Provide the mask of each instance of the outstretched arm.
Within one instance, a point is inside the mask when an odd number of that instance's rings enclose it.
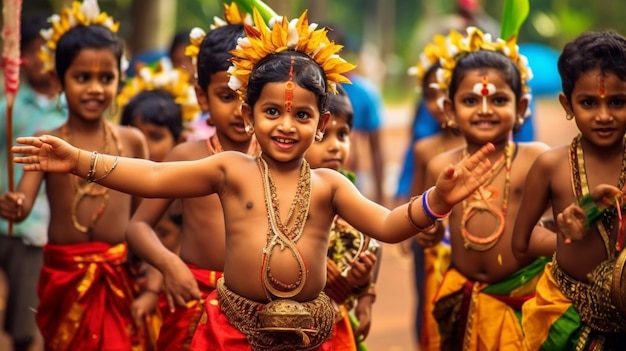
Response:
[[[169,162],[153,162],[145,160],[120,157],[96,153],[78,149],[61,139],[50,135],[45,135],[40,137],[25,137],[17,138],[17,142],[26,146],[16,146],[12,148],[12,153],[25,155],[13,158],[15,162],[25,164],[24,170],[66,173],[72,173],[97,182],[104,186],[136,196],[148,198],[158,197],[165,198],[192,197],[202,196],[217,192],[224,173],[224,165],[228,163],[221,156],[228,152],[209,158],[193,161]]]
[[[338,184],[334,199],[334,206],[341,217],[360,231],[380,241],[395,243],[410,237],[416,233],[418,228],[424,229],[430,227],[433,223],[432,218],[428,216],[422,205],[422,198],[420,197],[391,211],[376,205],[366,199],[352,186]],[[493,175],[496,165],[492,165],[486,156],[494,150],[493,144],[488,144],[471,156],[454,165],[447,166],[440,174],[432,191],[428,191],[426,200],[432,213],[439,214],[447,214],[453,206],[468,196]]]

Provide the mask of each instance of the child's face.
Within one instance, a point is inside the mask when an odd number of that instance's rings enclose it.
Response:
[[[458,89],[454,97],[453,106],[449,101],[443,104],[449,117],[455,119],[460,130],[464,135],[467,141],[481,145],[490,142],[500,142],[508,139],[513,129],[517,116],[522,115],[528,102],[521,100],[518,104],[514,93],[500,72],[494,69],[477,69],[466,71],[464,76],[459,82]]]
[[[425,106],[431,115],[441,124],[446,123],[446,116],[442,108],[438,103],[439,99],[444,97],[444,92],[439,89],[431,87],[431,83],[436,83],[436,75],[434,70],[427,78],[424,82],[423,86],[423,97]]]
[[[185,51],[186,45],[178,45],[172,52],[171,59],[173,68],[180,68],[186,71],[189,75],[190,79],[194,76],[194,69],[191,58],[185,55]]]
[[[310,91],[294,84],[292,98],[286,98],[286,82],[278,82],[276,83],[267,83],[263,88],[259,98],[251,112],[248,105],[244,105],[244,118],[254,126],[255,134],[263,153],[280,162],[287,162],[302,157],[313,142],[317,129],[324,130],[324,125],[328,118],[328,113],[320,118],[316,95]],[[289,112],[286,105],[291,100],[291,107]]]
[[[82,49],[75,58],[62,78],[64,81],[64,90],[67,98],[70,116],[75,116],[82,119],[91,120],[101,119],[104,113],[111,103],[116,94],[119,80],[119,67],[117,59],[111,50],[107,49]]]
[[[36,38],[26,45],[21,49],[23,62],[22,65],[22,71],[27,81],[34,87],[44,87],[50,85],[50,79],[49,75],[43,72],[43,63],[38,55],[40,48],[44,43],[43,39],[39,38]]]
[[[146,138],[149,151],[150,160],[158,162],[162,161],[177,143],[169,129],[165,126],[161,126],[145,121],[140,115],[134,118],[132,125],[140,130]]]
[[[338,171],[344,169],[344,167],[350,152],[350,129],[345,116],[331,114],[326,126],[322,141],[315,141],[306,152],[305,157],[312,168],[330,168]]]
[[[570,102],[562,93],[559,98],[565,112],[575,116],[576,123],[584,138],[599,146],[610,146],[621,141],[626,131],[626,82],[619,79],[615,74],[608,72],[604,76],[600,70],[596,69],[583,73],[576,79]]]
[[[215,126],[217,134],[221,136],[220,140],[225,148],[228,149],[228,142],[239,143],[250,141],[250,137],[245,131],[244,121],[241,112],[241,101],[237,93],[229,88],[228,84],[229,76],[226,71],[221,71],[212,75],[206,93],[206,108],[210,115],[210,124]]]

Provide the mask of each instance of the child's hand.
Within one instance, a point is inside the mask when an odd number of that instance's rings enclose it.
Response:
[[[23,204],[25,196],[23,193],[8,192],[0,196],[0,217],[4,218],[10,221],[17,221],[22,219],[23,209]]]
[[[363,286],[369,283],[371,278],[371,273],[374,266],[378,258],[372,253],[368,251],[364,251],[356,259],[351,262],[351,266],[347,274],[347,278],[350,283],[355,286]]]
[[[169,307],[171,312],[175,312],[175,305],[181,306],[186,308],[186,303],[193,300],[198,300],[202,297],[196,280],[186,264],[177,256],[171,262],[166,271],[163,271],[165,290]]]
[[[371,325],[372,313],[372,306],[375,299],[374,295],[365,294],[358,299],[354,312],[356,317],[359,322],[358,328],[354,332],[356,339],[361,341],[366,339],[369,333]]]
[[[438,225],[430,229],[426,230],[419,233],[415,236],[415,239],[419,245],[423,248],[428,248],[433,246],[440,242],[443,238],[444,232],[443,230],[437,230]]]
[[[15,146],[11,148],[12,153],[24,155],[24,156],[14,156],[14,162],[25,164],[24,171],[35,171],[67,173],[75,171],[78,160],[78,149],[61,139],[50,135],[45,135],[38,137],[20,137],[15,140],[20,144],[29,146]]]
[[[432,192],[436,201],[432,201],[433,199],[429,198],[432,208],[435,213],[447,213],[455,205],[466,198],[478,188],[492,177],[499,164],[492,164],[486,156],[495,150],[492,143],[488,143],[469,157],[461,161],[455,165],[450,165],[444,169],[437,179],[435,188]]]
[[[135,299],[131,305],[131,313],[136,327],[139,328],[143,327],[145,319],[149,314],[153,313],[157,305],[158,300],[158,296],[155,292],[147,290],[149,291],[145,291]]]

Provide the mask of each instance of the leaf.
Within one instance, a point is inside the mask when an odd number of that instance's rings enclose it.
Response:
[[[528,16],[530,8],[529,0],[505,0],[503,8],[503,12],[501,22],[501,27],[500,38],[501,38],[507,41],[514,37],[516,37],[522,25]]]
[[[259,0],[223,0],[222,2],[225,4],[236,3],[239,8],[245,13],[253,14],[253,9],[255,7],[267,25],[269,24],[269,20],[274,17],[279,16],[273,9],[263,2]]]

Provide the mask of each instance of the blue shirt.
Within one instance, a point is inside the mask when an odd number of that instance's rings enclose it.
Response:
[[[371,132],[378,130],[382,127],[382,100],[380,94],[375,85],[363,78],[355,75],[351,75],[347,78],[351,79],[352,84],[344,84],[341,86],[345,89],[353,108],[354,114],[353,129],[358,131]]]
[[[13,108],[13,137],[26,136],[32,136],[38,131],[56,129],[67,120],[67,113],[65,108],[58,109],[56,99],[51,100],[38,94],[26,83],[22,83],[15,100]],[[41,246],[46,243],[49,219],[49,209],[44,186],[39,189],[38,196],[28,217],[23,222],[13,224],[13,236],[23,238],[24,242],[30,245]],[[6,106],[6,99],[4,96],[0,102],[0,166],[0,193],[8,192],[8,181],[7,166],[9,161],[7,153]],[[15,164],[14,169],[14,180],[16,188],[23,173],[21,165]],[[0,235],[8,235],[8,221],[0,218]],[[65,105],[63,98],[63,106]]]

